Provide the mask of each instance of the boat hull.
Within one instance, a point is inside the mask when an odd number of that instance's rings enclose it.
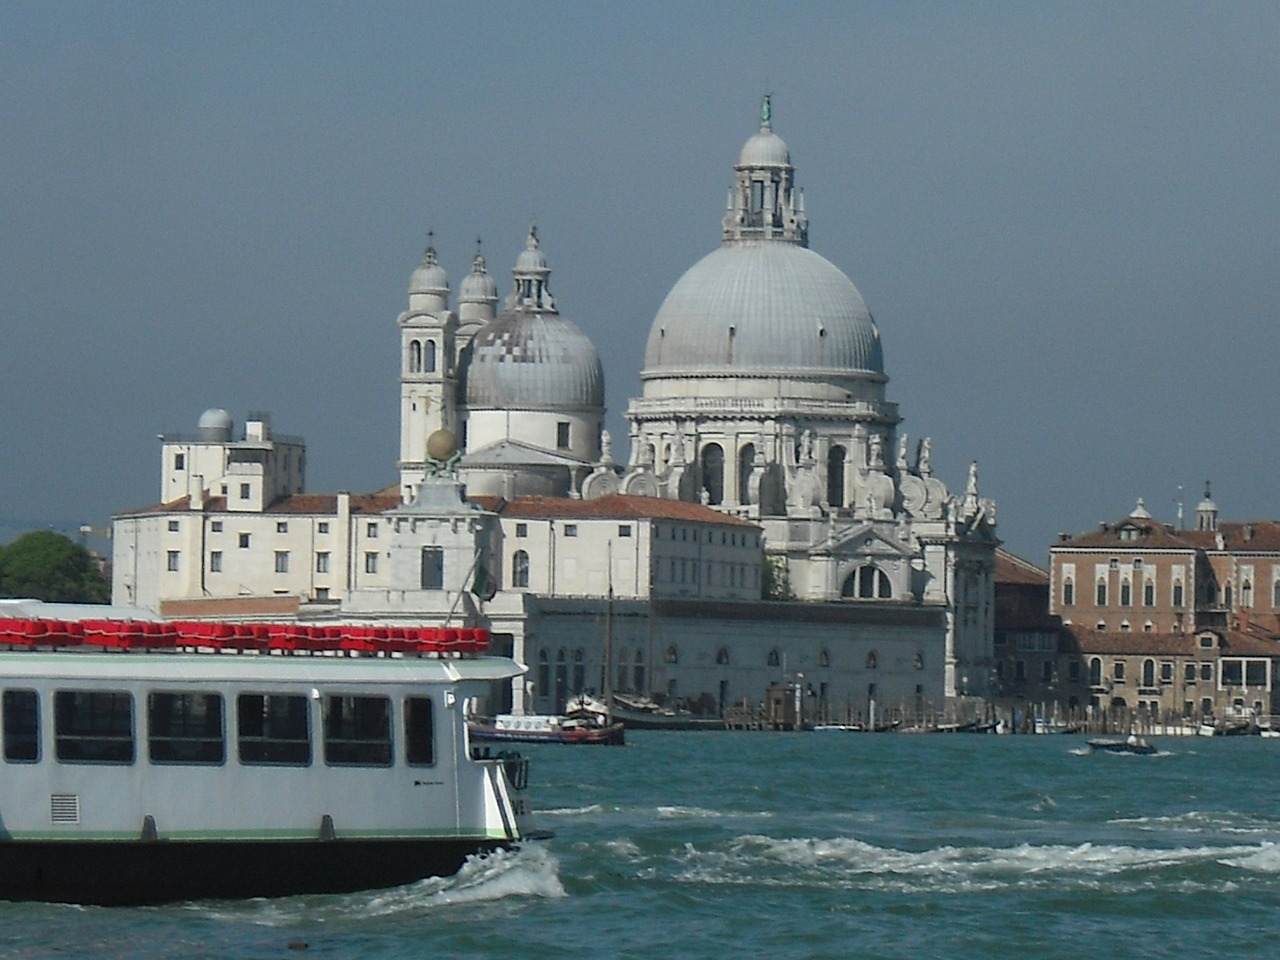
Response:
[[[623,723],[616,723],[605,727],[579,727],[549,730],[528,730],[501,728],[482,724],[471,724],[469,731],[470,739],[474,742],[503,743],[543,743],[623,745],[625,736]]]
[[[153,904],[203,899],[232,899],[342,893],[397,886],[433,876],[456,874],[468,856],[511,845],[508,841],[481,839],[403,838],[287,841],[0,841],[0,899],[120,906]]]
[[[1157,753],[1157,748],[1146,742],[1131,744],[1124,740],[1104,740],[1096,739],[1088,741],[1088,745],[1092,751],[1097,752],[1117,753],[1141,755],[1150,755]]]

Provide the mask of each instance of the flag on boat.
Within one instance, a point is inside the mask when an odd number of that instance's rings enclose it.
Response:
[[[496,594],[498,586],[496,580],[483,564],[477,564],[475,576],[470,589],[473,594],[485,601],[491,600]]]

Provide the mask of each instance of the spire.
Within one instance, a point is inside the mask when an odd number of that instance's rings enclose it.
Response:
[[[772,131],[772,94],[765,94],[762,99],[759,130],[745,144],[734,167],[735,179],[723,221],[722,240],[727,243],[742,240],[777,240],[807,246],[807,222],[801,194],[794,182],[794,172],[786,143]]]
[[[514,289],[507,302],[507,306],[519,306],[550,312],[555,310],[554,298],[551,296],[547,282],[550,272],[546,259],[540,250],[536,224],[531,224],[527,237],[525,249],[520,253],[513,269]]]

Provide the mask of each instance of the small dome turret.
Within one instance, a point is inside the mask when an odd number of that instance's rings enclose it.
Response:
[[[435,249],[429,240],[421,262],[411,275],[408,289],[411,309],[426,311],[435,311],[447,309],[450,287],[446,272],[439,264]]]
[[[497,285],[495,279],[488,273],[484,256],[477,250],[473,258],[471,270],[461,282],[458,299],[459,319],[461,324],[482,324],[494,318],[498,299]]]
[[[198,436],[201,441],[208,442],[228,442],[232,439],[233,421],[230,415],[225,409],[217,408],[210,408],[201,415],[198,422]]]

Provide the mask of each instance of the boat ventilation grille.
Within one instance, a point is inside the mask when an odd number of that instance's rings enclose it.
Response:
[[[51,805],[51,823],[56,824],[80,824],[80,800],[79,795],[69,794],[55,794],[50,797]]]

